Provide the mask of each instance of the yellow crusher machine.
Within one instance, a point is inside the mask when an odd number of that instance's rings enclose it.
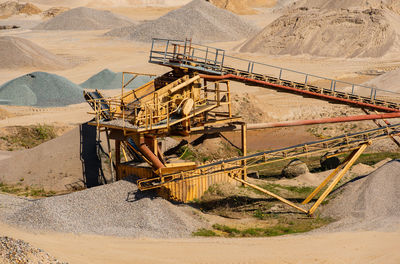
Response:
[[[84,92],[85,98],[93,109],[95,117],[89,124],[97,126],[98,130],[106,133],[108,142],[111,139],[115,141],[115,180],[120,180],[129,175],[134,175],[138,178],[137,185],[141,191],[156,189],[159,195],[167,199],[183,202],[188,202],[201,197],[211,185],[224,182],[245,185],[263,192],[304,213],[311,215],[335,187],[349,169],[369,145],[380,139],[391,138],[399,147],[400,124],[390,124],[386,119],[400,117],[400,105],[396,100],[400,99],[400,95],[392,92],[326,78],[265,64],[254,62],[226,55],[224,50],[196,44],[188,40],[183,41],[163,39],[153,39],[149,62],[170,67],[172,70],[160,76],[128,72],[123,72],[121,94],[114,97],[106,98],[97,90]],[[232,115],[230,80],[272,89],[359,107],[366,111],[367,115],[268,124],[248,125],[238,116]],[[256,169],[265,164],[312,155],[323,155],[328,152],[332,154],[327,158],[349,152],[346,159],[303,201],[302,205],[298,205],[276,194],[248,182],[247,177],[248,168]],[[255,129],[324,123],[348,122],[373,119],[379,127],[373,129],[280,149],[248,154],[246,146],[247,129]],[[168,162],[160,149],[159,139],[169,136],[186,136],[192,134],[203,134],[236,130],[241,131],[241,151],[243,156],[207,163],[183,162]],[[155,79],[138,88],[127,91],[126,87],[140,75],[148,75]],[[112,172],[114,163],[109,147],[109,156]],[[378,123],[378,119],[384,120],[385,124]],[[314,83],[324,83],[315,87]],[[311,206],[306,204],[315,201]]]

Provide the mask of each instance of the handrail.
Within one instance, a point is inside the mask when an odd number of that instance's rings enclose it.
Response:
[[[201,61],[206,64],[204,66],[210,67],[222,74],[224,73],[224,69],[230,68],[226,66],[228,60],[233,60],[245,62],[247,63],[247,69],[241,71],[251,74],[260,74],[255,72],[255,67],[259,66],[264,67],[268,67],[279,71],[279,80],[282,80],[282,75],[289,73],[298,74],[304,77],[302,84],[309,85],[309,79],[314,78],[331,82],[330,83],[330,88],[324,88],[336,91],[339,89],[348,89],[352,91],[347,94],[356,95],[363,92],[360,89],[366,92],[368,91],[369,95],[367,98],[373,100],[382,93],[386,93],[391,94],[385,96],[391,96],[395,95],[400,97],[400,93],[398,92],[386,90],[361,84],[357,84],[316,75],[295,70],[241,58],[225,54],[225,50],[194,43],[190,43],[191,54],[185,53],[179,53],[175,51],[171,52],[168,47],[165,49],[156,49],[155,46],[165,44],[175,44],[179,45],[184,44],[188,42],[181,40],[173,40],[153,38],[152,48],[150,52],[150,62],[155,62],[160,61],[165,63],[167,58],[170,59],[176,58],[179,56],[183,56],[180,60],[189,64],[192,61],[198,61],[201,65]],[[208,54],[215,55],[214,58],[208,58]],[[154,54],[165,55],[161,57],[163,58],[154,56]],[[197,55],[202,52],[207,54],[202,56]],[[239,70],[238,67],[235,63],[236,67],[231,69]],[[347,87],[338,87],[338,85],[344,85]],[[222,56],[220,60],[218,56]],[[189,59],[185,61],[185,57]]]

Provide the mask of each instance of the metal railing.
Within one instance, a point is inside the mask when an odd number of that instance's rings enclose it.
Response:
[[[229,72],[236,72],[245,73],[249,75],[257,74],[270,76],[280,80],[289,80],[300,83],[305,86],[310,85],[317,85],[321,88],[335,92],[342,92],[351,95],[357,95],[369,98],[372,101],[378,98],[389,98],[398,97],[400,100],[400,93],[381,89],[360,84],[337,80],[290,69],[231,56],[225,54],[225,50],[197,44],[194,44],[190,41],[174,40],[153,38],[149,62],[153,63],[176,66],[184,64],[186,67],[215,74],[223,75]]]

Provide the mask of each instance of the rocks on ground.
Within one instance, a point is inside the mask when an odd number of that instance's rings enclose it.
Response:
[[[294,159],[285,166],[282,171],[282,176],[286,177],[287,178],[294,178],[301,175],[309,172],[309,170],[306,164],[300,160],[296,159]]]
[[[19,239],[14,239],[10,237],[4,236],[0,238],[0,262],[5,264],[22,263],[39,263],[54,264],[58,264],[65,263],[59,261],[44,251],[40,249],[32,247],[29,243]]]

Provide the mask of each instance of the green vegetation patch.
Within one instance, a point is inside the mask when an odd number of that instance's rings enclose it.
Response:
[[[8,150],[12,150],[22,148],[28,149],[39,145],[47,141],[55,138],[56,134],[54,126],[49,125],[45,125],[38,124],[40,125],[25,126],[15,127],[15,131],[5,136],[1,136],[0,139],[5,141],[8,146]]]
[[[32,197],[48,197],[56,195],[56,192],[52,191],[45,191],[43,188],[25,187],[18,185],[8,185],[0,182],[0,192],[17,195],[19,196]]]

